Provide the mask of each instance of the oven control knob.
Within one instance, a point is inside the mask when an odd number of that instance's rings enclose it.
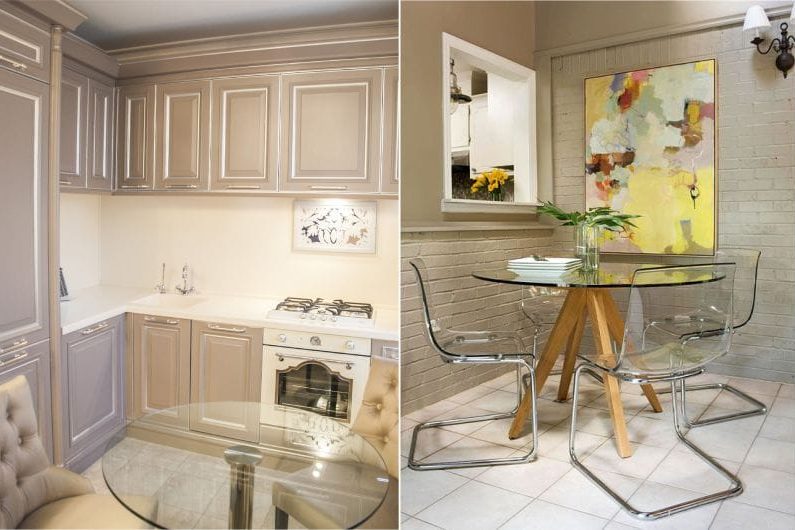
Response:
[[[321,345],[321,341],[320,337],[316,336],[312,336],[310,339],[310,344],[315,346],[319,346]]]
[[[354,341],[350,340],[347,340],[345,343],[345,349],[351,351],[355,349],[355,345]]]
[[[284,343],[286,343],[287,339],[287,336],[284,334],[279,334],[278,337],[279,342]]]

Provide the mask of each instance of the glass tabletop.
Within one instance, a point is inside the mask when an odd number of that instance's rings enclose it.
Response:
[[[103,475],[112,494],[129,510],[152,525],[161,528],[228,528],[241,489],[231,465],[243,453],[253,464],[251,528],[274,528],[274,495],[298,496],[304,505],[321,511],[342,528],[354,527],[367,520],[381,505],[389,487],[389,476],[380,454],[369,442],[338,421],[312,413],[257,403],[224,402],[187,405],[163,410],[134,421],[110,441],[102,458]],[[243,417],[253,414],[260,418],[259,442],[255,443],[229,439],[173,427],[174,418],[194,418],[209,406],[217,410],[225,408]]]
[[[715,281],[721,279],[703,271],[690,271],[678,269],[673,266],[650,263],[616,262],[602,262],[596,271],[585,271],[578,269],[561,273],[510,270],[507,265],[503,268],[472,272],[473,276],[479,279],[500,283],[537,286],[551,286],[565,288],[618,288],[631,286],[634,272],[639,269],[662,268],[658,273],[649,275],[644,278],[644,284],[655,286],[687,285]]]

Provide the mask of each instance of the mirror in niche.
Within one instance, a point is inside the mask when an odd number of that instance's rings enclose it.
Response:
[[[536,187],[535,102],[535,71],[451,35],[443,33],[443,50],[444,80],[443,86],[444,130],[444,196],[442,202],[442,212],[500,212],[515,213],[530,209],[537,204]]]

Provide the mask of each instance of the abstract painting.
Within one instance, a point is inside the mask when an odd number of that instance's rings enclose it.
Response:
[[[637,227],[625,232],[609,234],[602,247],[604,252],[694,255],[712,255],[715,247],[715,148],[716,117],[715,60],[703,61],[641,70],[585,79],[586,179],[586,207],[608,206],[623,213],[641,215],[634,221]]]
[[[311,201],[295,201],[293,207],[294,219],[293,246],[294,250],[371,253],[375,253],[376,245],[376,219],[377,203],[330,200],[315,200]]]

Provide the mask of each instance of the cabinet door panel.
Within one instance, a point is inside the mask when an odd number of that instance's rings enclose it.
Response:
[[[383,137],[383,151],[381,173],[381,191],[387,193],[399,193],[399,142],[400,138],[399,131],[399,76],[398,67],[384,69],[384,114]]]
[[[206,189],[209,142],[209,82],[189,82],[158,87],[158,132],[156,189]]]
[[[381,69],[288,75],[283,77],[282,124],[282,188],[287,190],[377,192],[380,173],[381,83]]]
[[[0,54],[8,59],[0,62],[0,69],[7,68],[19,73],[24,73],[45,82],[49,82],[50,34],[41,28],[34,26],[10,13],[0,9]]]
[[[62,75],[60,141],[60,183],[62,187],[86,188],[86,163],[85,159],[88,89],[88,78],[64,68]]]
[[[89,81],[87,158],[88,185],[89,189],[111,190],[113,186],[112,175],[112,154],[113,108],[113,88],[92,80]]]
[[[133,385],[134,413],[136,417],[157,412],[161,410],[188,404],[190,377],[190,321],[173,319],[164,319],[134,314],[133,321],[134,328],[133,347]],[[184,410],[174,414],[166,413],[159,414],[153,421],[179,427],[188,428],[188,415]]]
[[[210,188],[219,190],[276,189],[278,165],[278,76],[263,76],[254,78],[236,79],[227,79],[213,82],[214,131],[213,140],[214,164]]]
[[[47,203],[46,199],[47,163],[47,120],[49,87],[39,82],[0,69],[0,114],[3,122],[14,126],[0,126],[0,160],[2,164],[0,202],[0,248],[2,252],[0,259],[0,352],[23,343],[31,344],[49,338],[46,228]]]
[[[208,324],[194,323],[191,352],[192,356],[191,367],[191,408],[190,429],[250,441],[258,441],[259,423],[258,408],[229,406],[227,402],[260,402],[262,330],[233,333],[214,330]]]
[[[120,189],[152,189],[154,131],[154,86],[144,86],[142,87],[125,87],[120,90],[118,106],[119,110],[118,151],[118,177]]]

